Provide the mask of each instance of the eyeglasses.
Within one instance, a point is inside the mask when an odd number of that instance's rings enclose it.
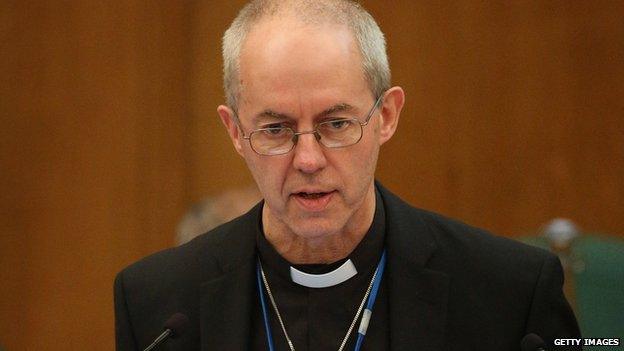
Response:
[[[312,131],[296,132],[291,127],[275,127],[263,128],[252,131],[247,137],[239,124],[244,139],[248,140],[252,149],[258,154],[268,156],[282,155],[287,153],[294,149],[300,135],[309,134],[313,134],[318,142],[325,147],[330,148],[338,148],[350,146],[356,144],[361,140],[363,133],[363,129],[369,122],[375,111],[382,100],[383,93],[376,101],[363,122],[355,118],[350,118],[338,117],[319,123]]]

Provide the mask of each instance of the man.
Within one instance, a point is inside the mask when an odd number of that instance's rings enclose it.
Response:
[[[425,211],[412,208],[373,180],[379,148],[394,135],[405,97],[401,87],[391,87],[384,37],[373,19],[361,7],[347,0],[319,1],[255,1],[244,8],[223,37],[224,79],[227,103],[217,109],[237,152],[244,158],[265,200],[246,214],[178,248],[167,250],[139,261],[119,274],[115,284],[117,350],[140,350],[150,343],[169,316],[180,311],[191,321],[184,335],[168,344],[171,350],[345,350],[459,350],[478,349],[519,350],[522,337],[535,332],[547,340],[579,336],[576,321],[561,291],[562,277],[560,264],[554,256]]]

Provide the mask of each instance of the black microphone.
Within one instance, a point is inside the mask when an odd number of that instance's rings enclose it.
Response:
[[[164,332],[159,335],[144,351],[150,351],[154,349],[162,343],[169,338],[173,339],[181,335],[185,330],[189,323],[189,320],[187,316],[181,313],[175,313],[165,322],[164,327]]]
[[[542,338],[534,333],[529,333],[531,334],[528,334],[522,339],[521,344],[521,350],[524,351],[546,351],[545,348],[545,344]]]

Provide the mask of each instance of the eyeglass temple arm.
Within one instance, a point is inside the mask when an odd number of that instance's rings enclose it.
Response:
[[[385,92],[378,97],[375,103],[369,112],[369,113],[367,116],[365,121],[359,123],[363,126],[366,126],[369,122],[374,114],[374,112],[379,106],[383,99]]]

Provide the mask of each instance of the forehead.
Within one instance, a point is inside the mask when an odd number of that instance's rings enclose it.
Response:
[[[339,103],[356,104],[357,100],[370,95],[370,91],[362,69],[361,55],[353,35],[347,26],[332,24],[303,24],[295,19],[284,18],[263,20],[255,25],[249,33],[241,51],[240,64],[241,108],[264,109],[325,109]]]

